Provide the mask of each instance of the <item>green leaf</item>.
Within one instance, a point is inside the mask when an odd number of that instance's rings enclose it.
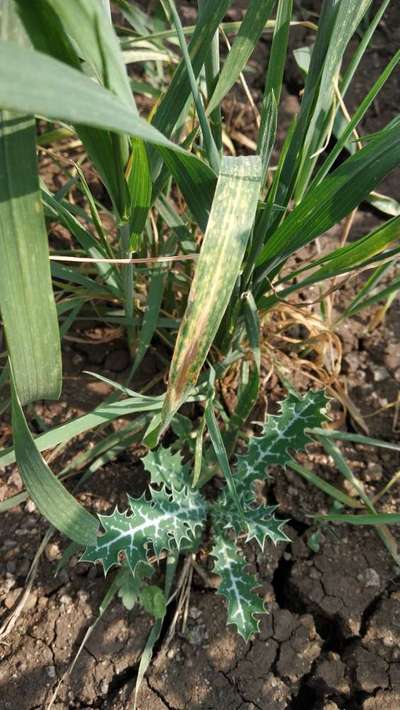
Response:
[[[220,468],[224,476],[227,485],[228,493],[231,502],[235,509],[237,515],[242,521],[242,525],[244,522],[244,515],[241,502],[239,499],[236,489],[234,478],[232,474],[227,454],[219,427],[215,416],[213,404],[213,397],[210,397],[205,409],[205,418],[215,454]]]
[[[345,96],[349,86],[371,40],[391,0],[383,0],[380,5],[375,15],[363,35],[350,61],[346,67],[340,86],[342,96]]]
[[[264,96],[267,97],[273,95],[277,105],[279,105],[287,53],[290,25],[293,9],[293,0],[279,0],[276,16],[276,19],[268,64],[266,82]]]
[[[160,269],[153,269],[150,274],[150,282],[147,293],[147,298],[140,330],[138,334],[138,344],[134,360],[130,374],[130,378],[136,372],[142,361],[151,343],[154,334],[158,326],[158,321],[164,293],[165,277],[164,271]]]
[[[189,209],[202,231],[205,232],[208,224],[210,210],[214,195],[216,183],[216,177],[214,172],[202,161],[198,159],[193,160],[194,156],[183,151],[178,153],[171,150],[167,150],[162,146],[158,146],[158,150],[170,172],[176,181],[187,203]]]
[[[246,642],[259,631],[259,620],[255,619],[255,615],[266,613],[264,602],[253,590],[259,585],[256,578],[245,572],[247,562],[238,551],[235,544],[229,540],[220,536],[215,539],[211,554],[215,559],[214,570],[221,578],[220,584],[217,593],[225,597],[228,608],[228,624],[233,624]]]
[[[181,489],[185,485],[190,485],[189,467],[182,462],[182,456],[179,450],[174,455],[171,450],[172,449],[160,447],[157,449],[149,452],[142,460],[145,470],[149,472],[151,476],[151,484],[167,485],[171,490],[173,488],[177,490]]]
[[[290,461],[287,466],[295,471],[311,484],[318,488],[330,497],[342,505],[346,505],[350,507],[358,507],[358,501],[332,485],[321,478],[311,470],[302,466],[295,461]]]
[[[247,534],[246,543],[255,540],[263,551],[267,539],[271,540],[275,545],[279,542],[283,542],[290,541],[290,539],[283,530],[283,526],[286,524],[286,520],[277,519],[274,514],[277,506],[267,506],[261,505],[257,507],[252,507],[246,506],[245,510],[246,528]]]
[[[101,561],[106,574],[111,567],[121,562],[121,552],[125,556],[134,575],[138,564],[147,564],[149,544],[157,557],[164,551],[179,549],[184,541],[191,541],[198,527],[204,524],[207,508],[201,493],[185,488],[168,492],[164,485],[160,490],[150,489],[150,501],[143,496],[137,500],[128,496],[131,513],[120,513],[117,508],[112,515],[99,515],[100,520],[105,532],[97,541],[96,545],[87,547],[82,559],[84,561]]]
[[[47,235],[40,195],[36,153],[36,127],[33,117],[0,110],[0,310],[8,346],[8,352],[12,366],[15,386],[22,405],[40,398],[58,398],[62,384],[62,373],[60,343],[56,309],[52,288],[49,264]],[[13,0],[3,0],[1,4],[0,40],[14,40],[16,46],[25,44],[27,39],[16,13]]]
[[[154,398],[138,395],[119,401],[107,401],[101,404],[88,414],[76,418],[36,437],[35,444],[39,451],[43,451],[56,446],[61,443],[64,443],[79,435],[96,427],[129,414],[158,411],[162,406],[162,400],[159,398]],[[13,449],[3,449],[0,453],[0,465],[3,466],[9,465],[15,461],[15,453]]]
[[[128,169],[128,177],[127,181],[131,201],[129,215],[131,235],[130,240],[130,247],[133,252],[138,250],[140,243],[135,242],[135,248],[133,248],[133,239],[140,240],[143,231],[145,227],[151,205],[152,197],[152,181],[146,148],[142,140],[137,139],[133,139],[132,144],[132,152],[130,158]]]
[[[337,249],[325,256],[308,264],[303,268],[285,276],[281,283],[287,280],[295,280],[294,284],[271,295],[259,299],[259,308],[268,309],[281,298],[285,299],[291,293],[335,276],[352,271],[370,263],[378,256],[385,253],[385,249],[400,237],[400,217],[395,217],[365,236],[343,247]],[[304,271],[312,269],[319,266],[312,274],[301,280],[297,277]]]
[[[282,224],[269,238],[258,259],[258,264],[268,263],[270,269],[284,261],[288,256],[337,223],[360,203],[388,173],[400,163],[400,122],[396,121],[379,134],[372,138],[364,148],[351,157],[313,189],[309,191],[303,200],[287,217]]]
[[[20,47],[10,42],[0,42],[0,105],[7,109],[32,113],[80,125],[87,125],[135,136],[164,149],[162,154],[188,202],[196,215],[196,207],[191,196],[192,190],[199,202],[200,218],[206,221],[205,206],[209,205],[215,184],[215,175],[211,169],[199,159],[173,143],[146,121],[138,116],[135,111],[117,96],[77,70],[57,60],[33,50]],[[181,182],[182,172],[185,179]]]
[[[340,69],[346,47],[373,0],[348,0],[337,3],[337,13],[332,28],[327,51],[323,62],[318,93],[307,128],[302,150],[302,160],[301,173],[298,178],[301,184],[300,191],[302,191],[311,173],[316,160],[315,153],[323,146],[329,125],[330,112],[333,103],[335,82],[338,81]]]
[[[343,131],[341,132],[335,145],[313,179],[312,185],[318,184],[328,172],[337,159],[344,147],[349,147],[349,141],[355,128],[357,127],[371,105],[372,105],[380,91],[400,61],[400,51],[399,49],[387,64],[382,72],[360,104],[355,111],[350,121],[346,121]],[[370,195],[369,200],[372,201]]]
[[[212,113],[232,87],[245,67],[264,29],[265,25],[273,10],[276,0],[250,0],[249,6],[241,25],[232,47],[225,62],[207,109],[207,113]]]
[[[292,391],[281,404],[281,413],[277,415],[269,415],[261,436],[251,437],[246,453],[238,455],[235,475],[236,487],[240,496],[247,502],[254,500],[254,494],[253,485],[256,480],[265,480],[267,466],[275,464],[286,466],[291,460],[291,451],[301,452],[311,440],[306,430],[313,427],[319,427],[327,419],[326,412],[327,399],[323,390],[309,391],[303,398]]]
[[[265,547],[265,543],[267,538],[272,541],[275,545],[279,542],[284,542],[290,540],[282,528],[288,521],[275,518],[275,512],[278,506],[258,505],[249,505],[243,501],[243,515],[239,516],[236,508],[232,505],[232,501],[224,491],[218,498],[212,508],[212,516],[214,529],[224,534],[231,529],[238,535],[242,533],[247,534],[246,543],[255,540],[263,551]]]
[[[392,442],[381,440],[350,432],[345,432],[329,429],[321,429],[317,427],[312,431],[308,432],[312,435],[316,435],[319,437],[331,438],[335,440],[345,441],[349,441],[373,447],[381,448],[400,452],[400,444],[396,444]]]
[[[174,25],[176,29],[179,42],[190,84],[191,90],[201,129],[205,153],[208,157],[208,161],[214,170],[218,173],[220,162],[219,152],[215,144],[213,135],[205,113],[204,105],[202,99],[197,83],[191,60],[179,15],[176,8],[174,0],[165,0],[168,5]]]
[[[61,7],[52,0],[37,0],[34,4],[28,0],[16,0],[17,6],[26,30],[35,49],[60,61],[81,72],[87,70],[96,76],[103,85],[110,89],[110,79],[115,92],[135,109],[126,75],[125,68],[113,30],[109,22],[105,20],[99,4],[90,0],[84,13],[79,0],[76,4],[62,3]],[[126,199],[126,188],[123,171],[128,158],[128,140],[126,136],[117,137],[97,128],[77,125],[77,130],[108,191],[119,214],[124,214]],[[116,45],[116,53],[114,59],[108,60],[105,48],[110,45],[109,34]],[[128,102],[127,88],[131,94]],[[87,64],[81,63],[81,58],[86,60]],[[91,12],[87,12],[90,6]]]
[[[265,95],[261,111],[261,122],[257,144],[257,150],[261,157],[263,173],[262,182],[264,186],[266,179],[270,160],[275,141],[277,128],[277,104],[273,92]]]
[[[166,599],[164,593],[161,588],[155,585],[152,585],[144,587],[140,595],[140,601],[144,609],[156,619],[160,619],[164,618],[166,611]]]
[[[196,383],[200,372],[217,332],[228,304],[240,271],[248,239],[253,225],[260,188],[261,172],[261,163],[258,157],[249,158],[224,158],[205,235],[190,292],[187,307],[179,331],[170,370],[167,394],[162,414],[162,423],[145,442],[154,447],[161,430],[166,428],[177,410],[185,400],[190,390]]]
[[[141,596],[141,584],[144,577],[149,576],[153,573],[153,568],[149,565],[142,565],[137,568],[135,575],[133,575],[129,567],[121,568],[120,573],[124,572],[120,580],[119,585],[118,595],[121,599],[124,606],[130,612],[139,601]]]
[[[318,515],[312,516],[316,519],[325,522],[336,522],[355,525],[376,525],[378,526],[383,525],[400,524],[400,514],[392,513],[378,513],[374,514],[340,514]]]
[[[209,49],[209,45],[219,25],[233,0],[215,0],[205,7],[200,14],[188,48],[194,75],[198,76],[202,68]],[[176,71],[169,87],[158,107],[152,124],[166,135],[170,136],[190,96],[191,88],[184,61],[182,61]]]
[[[25,486],[30,496],[43,516],[58,530],[77,543],[82,544],[93,545],[96,539],[98,523],[95,517],[79,504],[52,472],[38,451],[29,429],[17,394],[13,385],[12,390],[12,424],[15,452],[18,467]]]
[[[37,172],[35,136],[35,123],[33,119],[6,111],[0,111],[0,247],[1,251],[0,268],[0,305],[17,391],[22,404],[39,399],[58,399],[62,383],[60,342],[56,310],[51,282],[47,238]]]
[[[79,55],[88,62],[101,84],[112,91],[137,113],[135,104],[118,39],[107,16],[97,0],[76,0],[72,3],[61,0],[48,0],[60,19],[67,35],[71,37],[77,47]],[[24,0],[25,4],[30,4],[30,0]]]

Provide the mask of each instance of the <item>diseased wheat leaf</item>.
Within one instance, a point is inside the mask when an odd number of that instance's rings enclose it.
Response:
[[[156,444],[161,430],[165,430],[174,415],[186,398],[190,390],[196,383],[200,372],[217,332],[227,307],[240,271],[246,247],[255,217],[261,182],[261,162],[259,156],[245,158],[224,158],[222,164],[206,232],[189,295],[188,304],[178,334],[170,370],[167,393],[162,413],[162,422],[148,434],[146,442],[150,447]]]

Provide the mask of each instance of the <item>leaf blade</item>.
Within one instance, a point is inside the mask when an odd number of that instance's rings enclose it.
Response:
[[[48,245],[36,165],[35,122],[30,117],[17,115],[12,112],[0,111],[0,158],[2,166],[0,173],[0,245],[2,256],[0,263],[0,304],[17,391],[23,405],[40,398],[55,399],[59,396],[62,383],[60,342],[56,310],[52,288],[48,254]]]
[[[162,427],[166,427],[196,381],[218,329],[228,304],[241,267],[249,235],[253,225],[261,183],[261,162],[258,156],[249,158],[226,158],[222,161],[221,170],[204,240],[189,296],[188,305],[179,331],[171,365],[167,393],[162,414]]]
[[[76,542],[82,544],[94,544],[97,534],[98,524],[96,518],[78,503],[49,468],[36,447],[28,426],[17,394],[14,387],[12,387],[12,421],[15,451],[18,467],[25,485],[31,497],[44,517],[58,530]]]

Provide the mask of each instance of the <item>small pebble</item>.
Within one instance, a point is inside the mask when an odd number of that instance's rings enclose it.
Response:
[[[31,500],[28,500],[28,501],[25,506],[25,511],[29,513],[33,513],[38,511],[37,510],[35,503]]]
[[[366,470],[367,480],[369,480],[378,481],[382,479],[383,474],[383,470],[381,464],[370,461],[367,466],[367,472]]]
[[[38,596],[37,592],[31,592],[28,597],[25,603],[24,610],[29,610],[33,609],[36,605],[38,600]]]
[[[63,604],[67,606],[71,606],[73,602],[71,596],[67,594],[62,594],[60,598],[61,605],[62,604]]]
[[[102,695],[106,695],[108,691],[109,685],[109,683],[104,679],[101,683],[100,687],[100,691]]]
[[[19,587],[14,589],[5,597],[4,604],[7,609],[12,609],[16,603],[19,597],[23,591],[22,588]]]
[[[15,586],[16,582],[16,578],[14,574],[10,572],[6,572],[6,577],[2,586],[3,586],[5,592],[9,591]],[[8,562],[7,565],[9,564]]]
[[[189,612],[189,616],[193,619],[195,620],[199,619],[201,615],[201,611],[196,607],[191,607]]]
[[[380,587],[380,578],[376,570],[372,568],[367,568],[357,576],[358,581],[359,581],[365,585],[365,587]]]
[[[77,594],[78,598],[83,602],[87,602],[90,598],[90,594],[87,591],[83,590],[79,590]]]
[[[381,366],[374,366],[372,370],[373,378],[375,382],[380,382],[385,380],[390,377],[390,374],[386,368]]]
[[[45,554],[48,561],[52,562],[58,559],[60,559],[61,555],[59,547],[56,543],[50,543],[46,546],[45,550]]]

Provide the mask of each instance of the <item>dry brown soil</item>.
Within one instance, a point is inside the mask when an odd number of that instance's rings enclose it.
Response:
[[[226,627],[224,602],[194,574],[187,629],[179,629],[168,649],[163,648],[166,627],[139,696],[139,710],[223,709],[296,710],[398,710],[400,706],[400,604],[399,575],[377,535],[371,529],[336,527],[326,528],[317,553],[307,544],[310,534],[310,513],[327,510],[330,502],[293,473],[276,470],[269,486],[268,496],[279,503],[282,515],[291,518],[289,532],[292,542],[275,548],[268,546],[264,554],[254,548],[249,552],[249,562],[259,573],[270,614],[263,619],[259,636],[247,645]],[[55,536],[46,548],[33,589],[14,629],[0,644],[0,710],[32,710],[45,708],[57,683],[77,649],[88,626],[93,622],[106,587],[101,571],[74,559],[55,577],[55,565],[67,543]],[[117,600],[104,616],[82,654],[72,674],[59,693],[55,708],[100,708],[104,710],[129,710],[141,652],[153,621],[137,609],[129,614]],[[397,300],[387,315],[383,327],[367,332],[373,310],[340,327],[344,355],[342,371],[351,396],[364,416],[396,400],[400,378],[400,306]],[[109,390],[82,372],[91,368],[123,381],[129,358],[124,341],[117,338],[105,344],[84,345],[69,341],[64,348],[65,386],[61,403],[40,405],[35,411],[48,426],[65,421],[92,408]],[[28,569],[47,526],[28,502],[0,516],[0,611],[3,621],[15,604],[23,588]],[[100,512],[125,504],[125,493],[139,493],[146,482],[136,450],[129,449],[115,462],[105,465],[84,489],[80,500]],[[383,26],[378,32],[349,99],[350,106],[360,99],[399,42],[400,10],[394,1]],[[384,485],[399,467],[400,457],[361,446],[344,447],[351,466],[372,493]],[[362,130],[375,131],[396,113],[400,86],[398,73],[385,89]],[[299,79],[291,63],[286,76],[287,86],[280,128],[282,134],[298,104]],[[386,409],[368,419],[371,435],[398,442],[400,435],[393,430],[394,408]],[[0,493],[1,500],[21,490],[21,480],[14,466],[1,472]],[[362,235],[380,220],[380,216],[364,207],[358,215],[350,238]],[[343,485],[339,475],[319,452],[311,452],[317,471],[336,485]],[[261,67],[268,53],[268,43],[263,41],[254,63],[256,69],[253,90],[257,99],[262,85]],[[159,371],[159,363],[154,359],[146,362],[140,376],[144,383]],[[351,284],[335,302],[339,310],[348,302],[357,284]],[[399,493],[397,489],[385,499],[385,510],[398,510]],[[385,190],[400,199],[398,180],[392,176],[385,183]],[[9,420],[4,416],[0,428],[0,442],[9,442]],[[240,131],[252,133],[251,116],[242,113]],[[293,42],[300,46],[307,38],[299,30]],[[280,398],[280,391],[275,388],[271,398]],[[326,238],[338,239],[335,231]],[[345,425],[354,428],[349,417]],[[78,441],[73,453],[84,443]]]

